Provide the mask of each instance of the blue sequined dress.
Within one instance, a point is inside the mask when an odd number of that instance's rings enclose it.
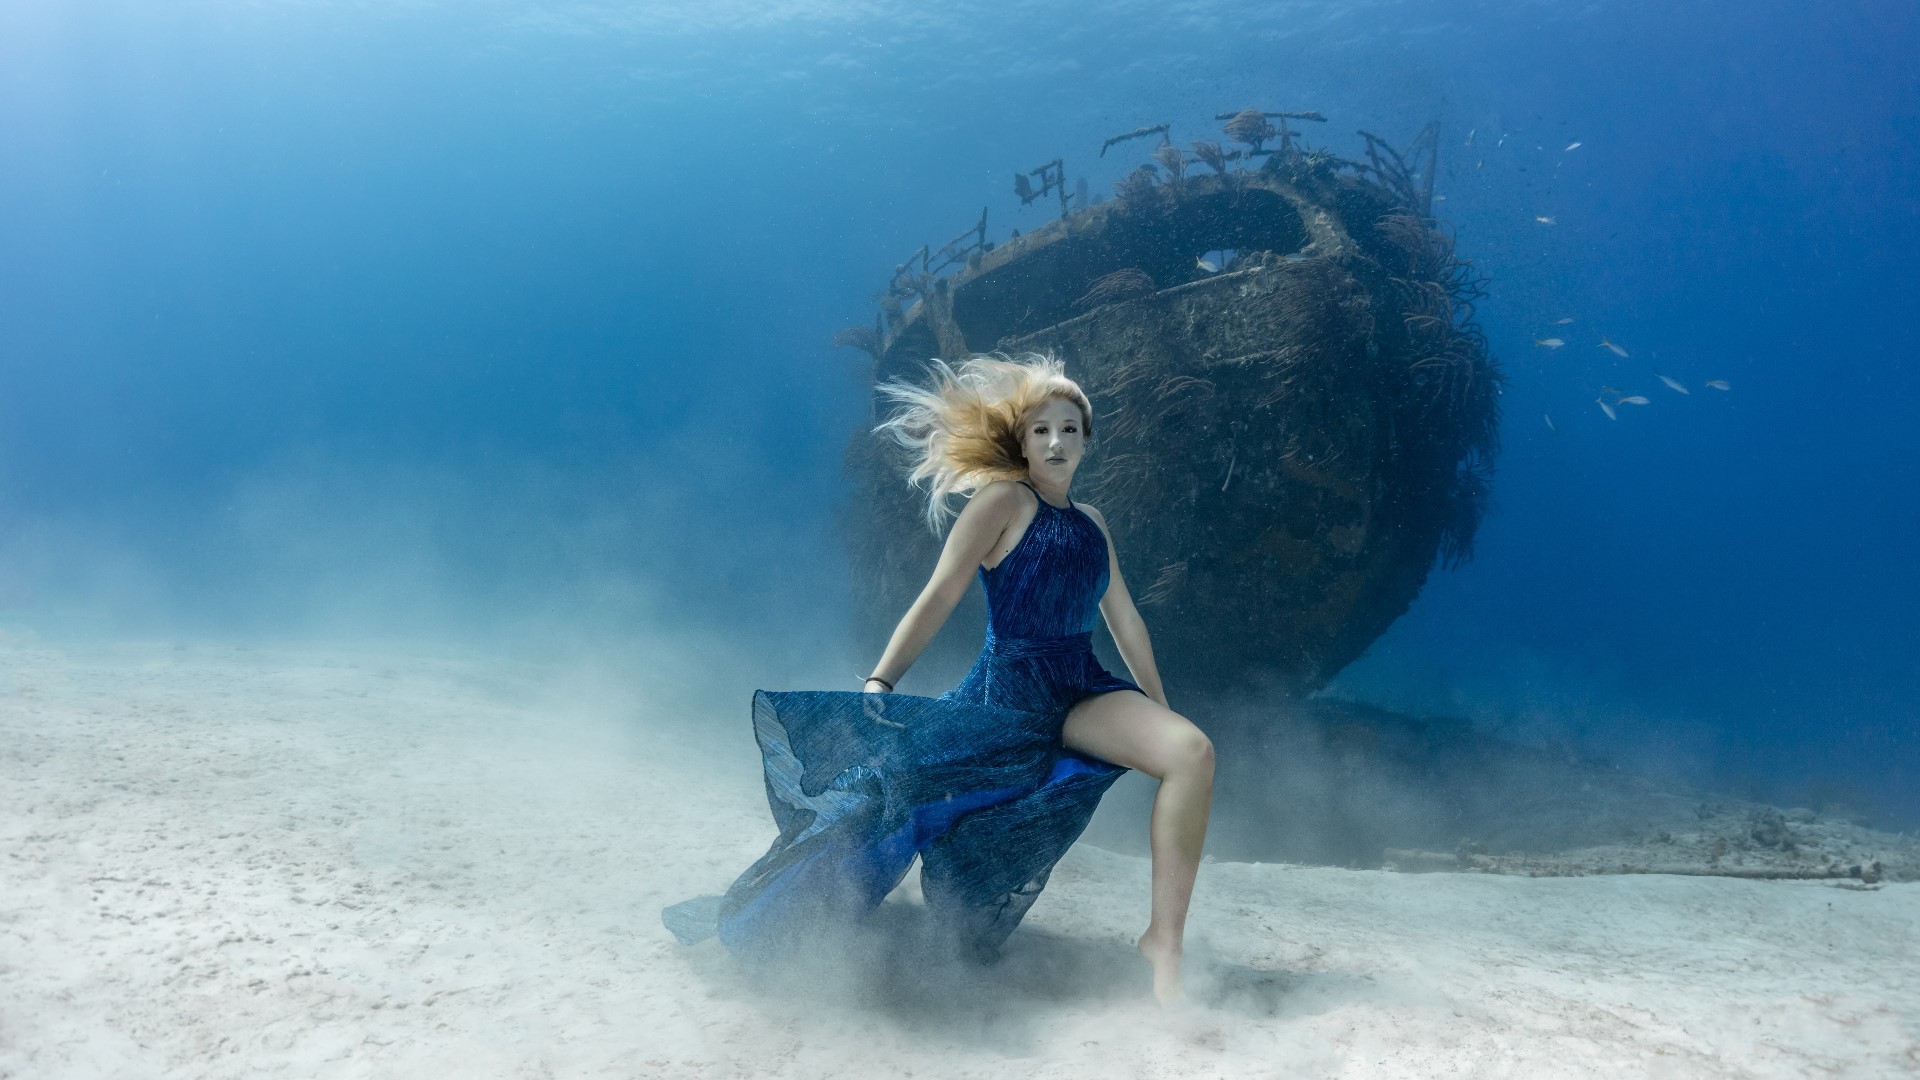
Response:
[[[717,934],[731,952],[768,957],[816,932],[849,923],[874,908],[903,878],[916,854],[922,859],[922,891],[937,924],[961,953],[989,960],[1036,900],[1057,861],[1084,830],[1103,794],[1125,769],[1065,748],[1060,736],[1068,710],[1087,696],[1139,687],[1104,670],[1091,651],[1091,631],[1110,576],[1105,535],[1083,510],[1051,506],[1035,492],[1037,514],[1013,550],[994,567],[979,570],[989,606],[986,646],[961,684],[939,698],[826,691],[756,692],[753,704],[753,728],[763,757],[766,791],[780,837],[721,897],[701,897],[665,908],[662,921],[685,944]]]

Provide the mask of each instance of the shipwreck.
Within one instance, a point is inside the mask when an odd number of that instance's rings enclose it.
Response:
[[[846,329],[835,340],[871,353],[874,382],[923,378],[925,361],[992,351],[1054,351],[1089,393],[1096,412],[1094,436],[1075,495],[1101,508],[1112,526],[1126,578],[1151,628],[1164,677],[1184,694],[1229,688],[1297,696],[1323,686],[1404,613],[1434,568],[1470,558],[1497,451],[1501,373],[1473,316],[1485,285],[1432,214],[1438,131],[1431,125],[1401,152],[1361,131],[1362,157],[1348,159],[1308,146],[1299,131],[1320,115],[1247,110],[1222,115],[1224,140],[1174,146],[1168,124],[1109,138],[1100,153],[1144,157],[1106,199],[1092,199],[1058,159],[1015,176],[1015,196],[1059,206],[1056,220],[998,243],[988,240],[987,216],[942,248],[923,247],[893,271],[873,325]],[[939,552],[889,445],[862,431],[848,450],[858,509],[847,521],[859,609],[874,635],[885,634],[922,585]]]

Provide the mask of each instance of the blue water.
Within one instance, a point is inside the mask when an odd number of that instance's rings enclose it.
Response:
[[[1168,120],[1181,141],[1214,137],[1213,113],[1254,105],[1325,112],[1319,144],[1354,153],[1359,127],[1405,142],[1429,119],[1443,124],[1439,211],[1493,284],[1480,316],[1510,376],[1495,504],[1470,567],[1436,575],[1414,608],[1335,689],[1388,704],[1466,714],[1485,725],[1790,804],[1848,805],[1890,826],[1920,824],[1918,429],[1912,312],[1920,236],[1920,17],[1908,3],[1511,3],[871,4],[189,3],[11,0],[0,22],[0,625],[54,635],[276,635],[307,629],[470,635],[537,619],[611,631],[636,619],[786,640],[837,626],[845,583],[836,541],[844,438],[866,415],[860,355],[826,345],[836,328],[872,319],[871,295],[908,251],[956,235],[987,205],[995,237],[1047,220],[1011,197],[1009,175],[1060,155],[1100,193],[1136,159],[1094,154],[1106,135]],[[1609,421],[1592,402],[1603,384],[1652,400]]]

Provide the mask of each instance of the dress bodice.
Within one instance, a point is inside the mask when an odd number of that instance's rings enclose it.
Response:
[[[1078,506],[1056,507],[1041,499],[1033,488],[1022,481],[1039,503],[1035,516],[1014,548],[996,566],[979,570],[988,602],[989,636],[1000,639],[1051,639],[1086,633],[1093,629],[1099,605],[1109,583],[1109,555],[1105,537],[1099,526]]]

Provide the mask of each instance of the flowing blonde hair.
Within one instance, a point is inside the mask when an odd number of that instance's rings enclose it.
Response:
[[[1020,428],[1026,415],[1049,400],[1065,400],[1080,408],[1084,434],[1091,437],[1092,415],[1089,399],[1079,385],[1065,375],[1063,362],[1049,353],[1029,353],[1014,357],[997,354],[975,356],[954,366],[938,358],[929,363],[930,386],[893,381],[877,387],[881,394],[902,406],[874,430],[891,436],[908,451],[913,461],[907,480],[928,490],[926,520],[935,532],[956,513],[948,501],[951,495],[969,495],[992,481],[1021,479],[1027,475]]]

